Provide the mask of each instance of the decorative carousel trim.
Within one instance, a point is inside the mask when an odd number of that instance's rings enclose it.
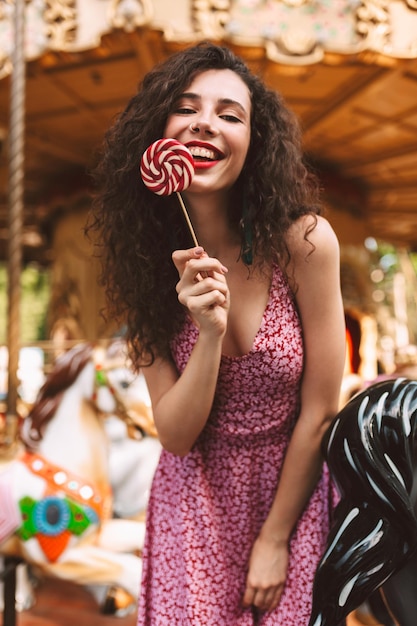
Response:
[[[223,39],[241,47],[264,47],[267,58],[279,64],[300,66],[317,63],[324,60],[333,63],[343,63],[348,56],[355,56],[366,61],[386,65],[390,59],[417,58],[417,36],[414,40],[409,33],[409,40],[400,48],[392,42],[394,15],[393,3],[388,0],[341,0],[332,4],[310,0],[270,0],[267,8],[261,1],[235,0],[231,5],[229,19],[225,21]],[[417,0],[402,0],[402,3],[396,3],[397,9],[414,12],[417,7]],[[204,25],[204,16],[200,16],[200,23]]]
[[[225,27],[230,18],[230,11],[232,6],[233,0],[191,0],[191,7],[192,23],[197,35],[200,34],[204,37],[211,39],[223,39],[225,32]]]
[[[77,21],[77,14],[75,0],[46,0],[43,15],[45,26],[45,32],[48,43],[50,49],[58,50],[65,49],[76,40]]]
[[[48,50],[74,52],[97,48],[103,35],[119,29],[130,33],[145,28],[162,34],[167,44],[185,45],[205,39],[225,42],[239,47],[243,56],[251,56],[253,49],[259,55],[281,65],[299,67],[321,62],[341,64],[353,57],[366,62],[385,65],[395,63],[396,59],[417,58],[417,38],[414,26],[417,22],[417,0],[402,0],[394,3],[389,0],[248,0],[182,0],[178,4],[182,21],[174,26],[164,16],[164,8],[170,0],[90,0],[86,3],[75,0],[25,0],[25,56],[28,60],[38,58]],[[4,0],[0,4],[0,79],[11,72],[11,59],[14,43],[13,22],[14,0]],[[406,24],[405,37],[398,35],[399,26]]]
[[[153,16],[153,4],[152,0],[111,0],[109,11],[109,20],[112,28],[120,28],[129,32],[144,26],[149,25]]]

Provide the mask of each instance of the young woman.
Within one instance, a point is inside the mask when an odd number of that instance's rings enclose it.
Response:
[[[150,72],[114,126],[109,131],[95,175],[98,187],[89,230],[98,233],[103,263],[102,279],[107,291],[110,312],[127,323],[132,360],[144,371],[152,400],[154,419],[163,449],[149,501],[143,578],[138,617],[138,625],[244,626],[254,624],[292,626],[308,625],[314,573],[325,545],[332,505],[332,488],[320,454],[321,439],[336,412],[344,361],[345,335],[343,307],[340,290],[338,241],[328,222],[320,215],[316,182],[303,163],[298,125],[278,94],[271,91],[228,49],[205,43],[176,54]],[[186,145],[194,156],[195,177],[183,196],[200,245],[193,245],[176,196],[158,197],[145,187],[138,172],[142,154],[151,143],[163,137],[175,139]]]

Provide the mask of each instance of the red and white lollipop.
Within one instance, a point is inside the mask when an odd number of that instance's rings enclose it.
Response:
[[[144,153],[142,157],[140,169],[143,181],[146,186],[157,195],[170,195],[175,192],[180,192],[188,188],[191,183],[194,173],[194,161],[191,153],[187,147],[178,141],[173,139],[161,139],[151,144]]]
[[[151,144],[144,153],[141,160],[140,169],[142,179],[146,187],[157,195],[170,195],[176,192],[182,209],[195,245],[199,245],[187,211],[181,196],[180,192],[188,188],[191,183],[195,172],[193,156],[187,147],[175,139],[168,138],[158,140]]]

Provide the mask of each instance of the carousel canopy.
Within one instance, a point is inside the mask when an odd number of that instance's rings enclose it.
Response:
[[[307,152],[322,177],[328,203],[337,210],[352,212],[365,220],[370,235],[417,248],[417,0],[174,0],[27,0],[25,18],[25,56],[27,60],[25,110],[25,188],[23,241],[26,257],[48,262],[47,237],[56,215],[86,205],[89,185],[87,172],[109,122],[125,105],[145,73],[155,64],[178,49],[205,38],[232,47],[273,88],[281,92],[302,121]],[[14,38],[12,0],[3,0],[0,11],[0,259],[6,254],[8,200],[7,185],[9,164],[7,145],[10,110],[11,57]]]

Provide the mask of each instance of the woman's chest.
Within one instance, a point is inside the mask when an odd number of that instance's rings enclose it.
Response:
[[[246,267],[244,272],[232,272],[228,278],[228,285],[230,293],[230,308],[228,318],[227,330],[223,342],[223,354],[235,357],[246,355],[251,351],[257,335],[261,327],[264,315],[269,303],[271,288],[271,278],[266,276],[258,277],[248,277]]]

